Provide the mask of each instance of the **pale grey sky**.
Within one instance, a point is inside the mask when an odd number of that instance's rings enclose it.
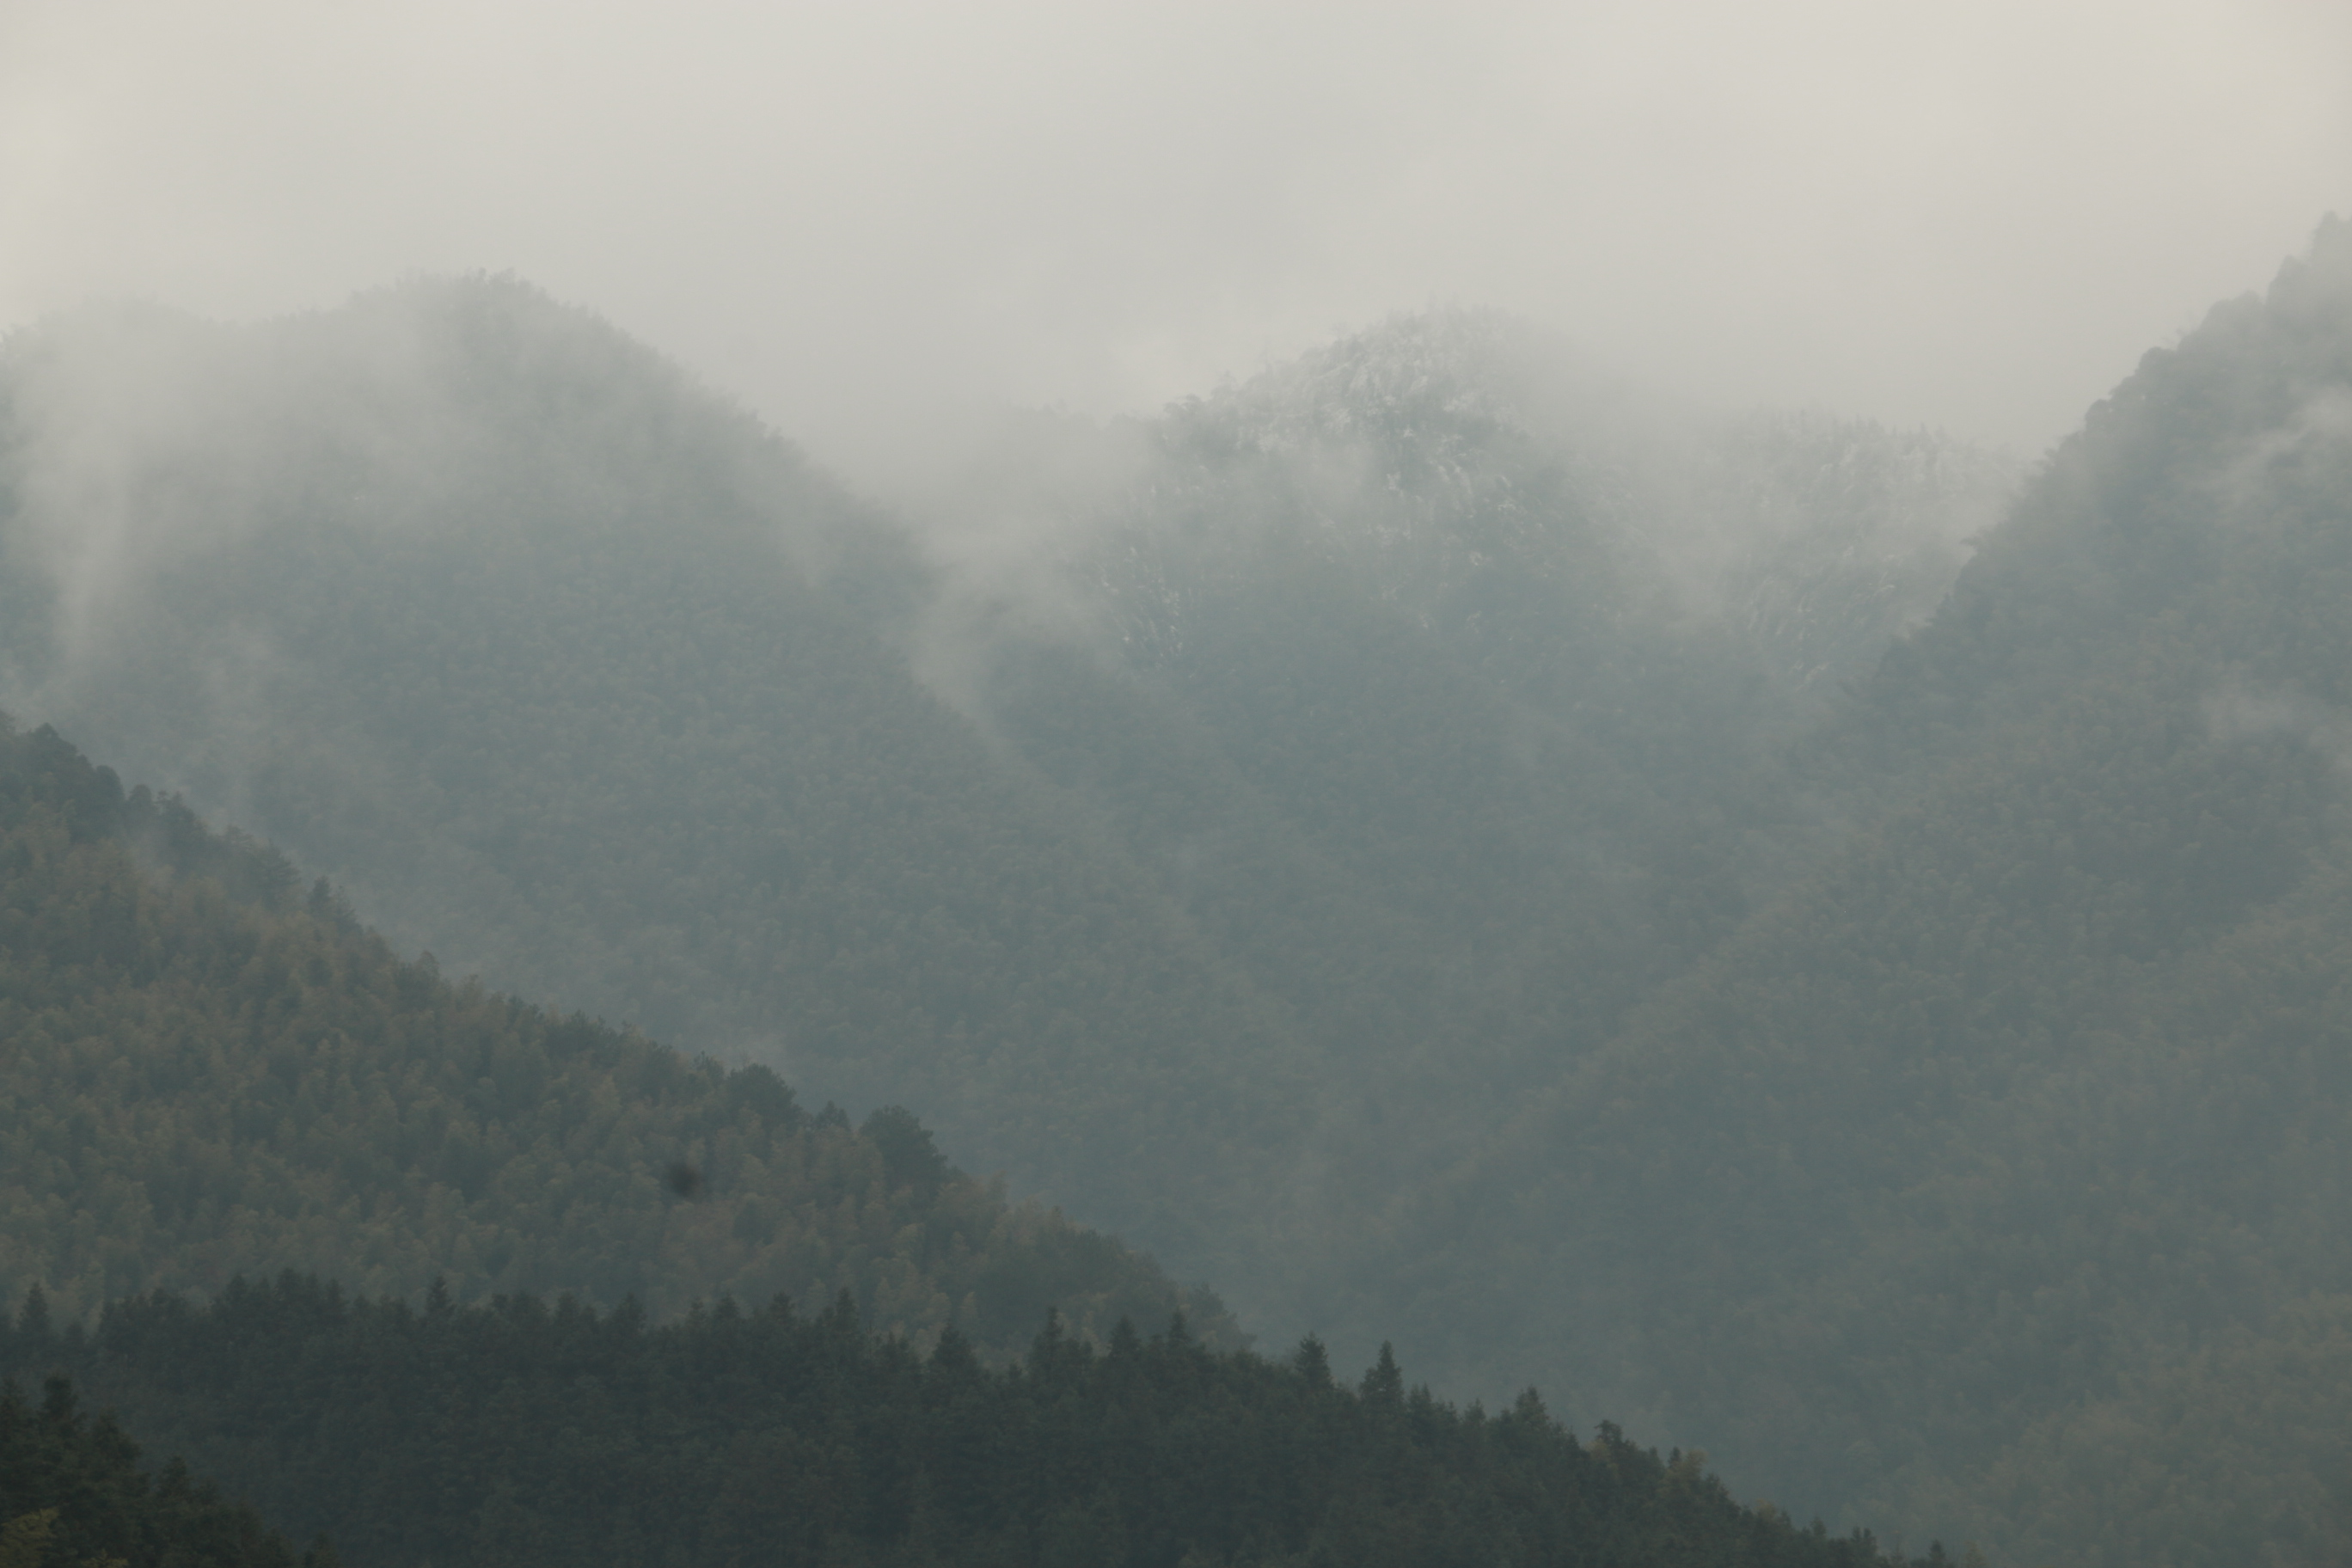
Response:
[[[969,3],[747,4],[718,0],[215,0],[214,4],[0,0],[0,326],[93,297],[130,294],[233,318],[321,306],[411,270],[511,269],[648,339],[829,457],[866,468],[943,410],[999,396],[1092,413],[1150,407],[1405,307],[1492,303],[1549,323],[1624,369],[1724,399],[1814,405],[2040,448],[2154,345],[2171,341],[2218,298],[2262,286],[2329,209],[2352,213],[2352,4],[2343,0],[1693,0],[1548,5]]]

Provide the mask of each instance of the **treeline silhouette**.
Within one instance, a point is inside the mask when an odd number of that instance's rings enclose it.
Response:
[[[0,1384],[0,1568],[336,1568],[340,1559],[323,1538],[299,1553],[247,1504],[225,1500],[211,1482],[196,1479],[177,1458],[152,1475],[141,1466],[142,1450],[110,1413],[88,1417],[70,1378],[53,1373],[43,1379],[39,1401],[29,1401],[15,1381]],[[19,1335],[13,1343],[40,1343],[41,1310],[35,1306],[19,1322],[34,1331],[29,1341]]]
[[[1557,1564],[1862,1568],[1889,1562],[1867,1535],[1840,1537],[1735,1501],[1696,1454],[1660,1457],[1608,1428],[1580,1443],[1528,1392],[1506,1410],[1460,1409],[1410,1386],[1387,1350],[1358,1382],[1340,1381],[1312,1338],[1284,1362],[1203,1346],[1178,1317],[1146,1339],[1122,1319],[1098,1345],[1049,1314],[1024,1356],[992,1366],[952,1327],[928,1351],[866,1329],[845,1296],[810,1317],[782,1299],[747,1312],[727,1299],[656,1327],[632,1303],[611,1312],[520,1294],[459,1308],[437,1289],[421,1305],[352,1296],[290,1272],[266,1285],[236,1281],[208,1304],[162,1292],[110,1305],[92,1330],[53,1331],[37,1294],[0,1336],[0,1369],[67,1369],[156,1445],[191,1455],[295,1530],[329,1531],[351,1563],[534,1568],[751,1563],[1105,1568]]]

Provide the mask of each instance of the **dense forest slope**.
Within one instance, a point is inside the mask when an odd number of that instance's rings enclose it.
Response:
[[[2352,670],[2352,231],[2338,223],[2262,298],[2232,301],[2139,368],[2047,462],[1928,625],[1894,648],[1791,764],[1819,809],[1853,824],[1819,865],[1643,1005],[1610,1046],[1575,1063],[1399,1224],[1395,1266],[1416,1279],[1419,1333],[1474,1355],[1498,1344],[1566,1370],[1642,1429],[1706,1441],[1730,1471],[1781,1498],[1844,1499],[1878,1520],[1979,1539],[2023,1560],[2104,1563],[2338,1561],[2352,1539],[2343,1407],[2352,1394],[2352,1251],[2339,1217],[2352,1173],[2352,820],[2345,793]]]
[[[992,732],[1109,833],[1286,1018],[1326,1077],[1286,1192],[1285,1256],[1315,1261],[1284,1307],[1359,1342],[1352,1308],[1389,1302],[1384,1271],[1357,1269],[1348,1251],[1390,1194],[1408,1193],[1492,1130],[1497,1107],[1607,1038],[1634,1002],[1709,948],[1784,868],[1759,829],[1787,813],[1777,750],[1897,631],[1928,614],[1961,563],[1963,535],[1990,522],[2009,476],[1997,458],[1938,438],[1816,418],[1713,418],[1659,405],[1606,381],[1507,317],[1455,313],[1397,319],[1125,433],[1138,447],[1107,485],[1038,498],[1059,514],[1019,572],[996,560],[972,588],[950,574],[946,597],[985,630],[963,643],[962,693]]]
[[[952,1171],[912,1116],[886,1108],[855,1131],[838,1112],[812,1116],[766,1068],[725,1068],[576,1016],[559,1017],[397,959],[319,883],[305,895],[284,858],[245,840],[211,835],[178,803],[130,792],[47,730],[21,735],[0,727],[0,1289],[45,1285],[49,1307],[80,1319],[111,1298],[163,1287],[215,1290],[239,1274],[320,1269],[367,1291],[415,1291],[439,1278],[461,1300],[512,1289],[572,1290],[587,1300],[674,1312],[721,1292],[822,1300],[846,1289],[877,1324],[926,1339],[953,1321],[992,1353],[1017,1349],[1049,1304],[1097,1336],[1127,1314],[1162,1319],[1185,1300],[1152,1266],[1112,1242]],[[1235,1333],[1212,1298],[1191,1302],[1201,1332],[1220,1343]]]
[[[1528,1394],[1495,1416],[1410,1392],[1387,1349],[1355,1387],[1336,1381],[1321,1344],[1308,1340],[1286,1363],[1206,1349],[1178,1320],[1146,1340],[1122,1321],[1099,1348],[1047,1318],[1021,1361],[992,1371],[951,1331],[926,1356],[863,1329],[846,1300],[810,1318],[782,1302],[745,1313],[731,1300],[668,1326],[519,1296],[468,1309],[362,1300],[292,1274],[264,1287],[239,1285],[203,1308],[163,1294],[113,1305],[93,1333],[55,1334],[37,1320],[0,1326],[0,1368],[71,1367],[132,1420],[254,1490],[277,1518],[331,1531],[354,1568],[751,1563],[1138,1568],[1605,1563],[1629,1568],[1899,1568],[1861,1533],[1837,1540],[1772,1510],[1739,1508],[1694,1454],[1664,1459],[1608,1427],[1581,1446]]]
[[[1707,419],[1620,392],[1492,317],[1407,317],[1148,420],[1083,435],[1082,483],[1001,479],[1001,531],[906,528],[849,501],[766,434],[600,325],[506,282],[419,283],[320,317],[236,331],[130,315],[60,322],[7,346],[0,647],[16,700],[347,882],[362,914],[498,983],[786,1067],[812,1094],[916,1109],[957,1151],[1216,1279],[1278,1332],[1314,1324],[1351,1357],[1388,1336],[1446,1387],[1498,1394],[1534,1375],[1566,1410],[1711,1451],[1742,1490],[2039,1562],[2316,1563],[2352,1542],[2339,1407],[2352,1380],[2345,958],[2351,926],[2352,236],[2337,225],[2262,299],[2231,302],[2097,407],[1987,531],[2007,471],[1957,444],[1820,418]]]
[[[961,552],[855,505],[766,433],[606,327],[511,282],[414,283],[321,316],[232,330],[139,312],[72,318],[12,339],[0,363],[0,667],[13,705],[329,875],[395,943],[522,994],[782,1071],[814,1097],[910,1106],[961,1160],[1109,1226],[1286,1331],[1386,1300],[1381,1275],[1355,1269],[1382,1202],[1442,1169],[1566,1054],[1597,1047],[1633,1001],[1707,949],[1783,869],[1751,831],[1750,774],[1887,634],[1929,610],[2007,482],[2000,463],[1951,443],[1824,420],[1709,420],[1627,398],[1505,321],[1469,315],[1402,319],[1158,419],[1094,435],[1112,452],[1075,491],[1003,494],[1042,544]]]
[[[864,1107],[898,1101],[946,1126],[958,1156],[1165,1244],[1199,1277],[1216,1256],[1178,1215],[1228,1214],[1307,1117],[1303,1075],[1266,1008],[1127,867],[993,760],[983,736],[917,682],[902,647],[924,583],[900,536],[863,515],[773,437],[599,323],[514,284],[417,284],[331,315],[228,332],[175,320],[101,316],[26,335],[7,354],[8,473],[0,574],[16,605],[0,626],[25,714],[52,721],[123,768],[268,838],[348,890],[361,914],[406,952],[426,946],[460,973],[736,1059],[753,1051],[817,1095]]]
[[[152,1477],[140,1464],[141,1449],[109,1414],[87,1417],[70,1378],[53,1373],[44,1378],[40,1402],[28,1402],[14,1380],[0,1384],[0,1568],[335,1568],[341,1559],[323,1540],[299,1554],[247,1505],[225,1501],[209,1482],[196,1479],[176,1458]]]

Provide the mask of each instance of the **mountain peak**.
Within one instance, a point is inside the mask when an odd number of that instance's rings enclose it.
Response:
[[[1444,308],[1392,315],[1375,326],[1344,336],[1202,399],[1187,400],[1171,412],[1216,420],[1255,444],[1276,449],[1525,426],[1525,395],[1538,374],[1572,362],[1569,350],[1538,327],[1497,310]]]

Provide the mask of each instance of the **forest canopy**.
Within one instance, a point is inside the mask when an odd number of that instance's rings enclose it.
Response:
[[[460,1301],[529,1288],[669,1314],[723,1293],[823,1299],[845,1289],[877,1324],[928,1340],[950,1323],[993,1352],[1017,1348],[1046,1305],[1097,1338],[1119,1317],[1190,1309],[1202,1334],[1225,1344],[1238,1332],[1212,1296],[1180,1292],[1146,1258],[950,1168],[915,1118],[886,1106],[856,1128],[836,1109],[812,1115],[767,1068],[729,1068],[577,1016],[559,1017],[394,956],[321,881],[305,892],[285,858],[250,840],[211,833],[178,802],[121,785],[50,731],[0,731],[0,1277],[12,1290],[42,1284],[51,1310],[78,1321],[115,1297],[163,1288],[217,1290],[238,1274],[326,1269],[355,1289],[415,1291],[440,1279]]]
[[[1939,436],[1815,416],[1715,417],[1627,396],[1507,319],[1445,310],[1394,319],[1150,417],[1097,430],[1044,419],[949,531],[881,514],[614,330],[509,279],[422,279],[313,317],[231,330],[157,316],[56,322],[0,350],[0,666],[15,704],[298,860],[196,833],[169,799],[61,783],[11,828],[10,1029],[41,1047],[9,1093],[30,1131],[4,1188],[38,1258],[0,1258],[0,1286],[44,1277],[76,1314],[131,1293],[318,1270],[370,1301],[448,1276],[460,1303],[568,1289],[587,1304],[855,1300],[927,1359],[953,1322],[984,1363],[1015,1354],[1050,1301],[1098,1352],[1121,1319],[1163,1323],[1183,1294],[1122,1247],[952,1173],[986,1168],[1229,1292],[1253,1328],[1362,1364],[1384,1341],[1447,1394],[1502,1400],[1534,1378],[1561,1411],[1709,1453],[1744,1493],[2031,1563],[2325,1563],[2344,1547],[2352,1261],[2336,1218],[2352,1184],[2351,967],[2352,231],[2335,224],[2274,282],[2155,353],[2031,473]],[[359,916],[486,983],[453,985],[352,929]],[[666,1051],[580,1012],[779,1071],[767,1078]],[[784,1093],[795,1091],[881,1110],[853,1129]],[[1224,1346],[1238,1330],[1195,1294],[1192,1331]],[[218,1079],[225,1097],[183,1118],[175,1085]]]
[[[748,1311],[728,1298],[659,1327],[631,1309],[603,1316],[575,1300],[506,1295],[468,1308],[355,1298],[291,1273],[268,1284],[237,1283],[202,1307],[164,1292],[110,1305],[92,1332],[55,1333],[30,1312],[0,1336],[0,1367],[68,1366],[147,1430],[194,1454],[298,1529],[331,1531],[349,1562],[579,1568],[652,1563],[1005,1564],[1009,1568],[1265,1568],[1488,1563],[1756,1564],[1759,1568],[1897,1568],[1868,1537],[1800,1528],[1776,1509],[1738,1507],[1696,1454],[1661,1458],[1608,1427],[1580,1444],[1529,1392],[1497,1415],[1453,1407],[1411,1387],[1387,1348],[1355,1384],[1336,1378],[1320,1342],[1307,1340],[1285,1363],[1204,1346],[1178,1317],[1147,1338],[1122,1319],[1099,1348],[1047,1314],[1023,1357],[992,1369],[952,1328],[926,1354],[865,1329],[846,1295],[810,1316],[784,1299]]]

